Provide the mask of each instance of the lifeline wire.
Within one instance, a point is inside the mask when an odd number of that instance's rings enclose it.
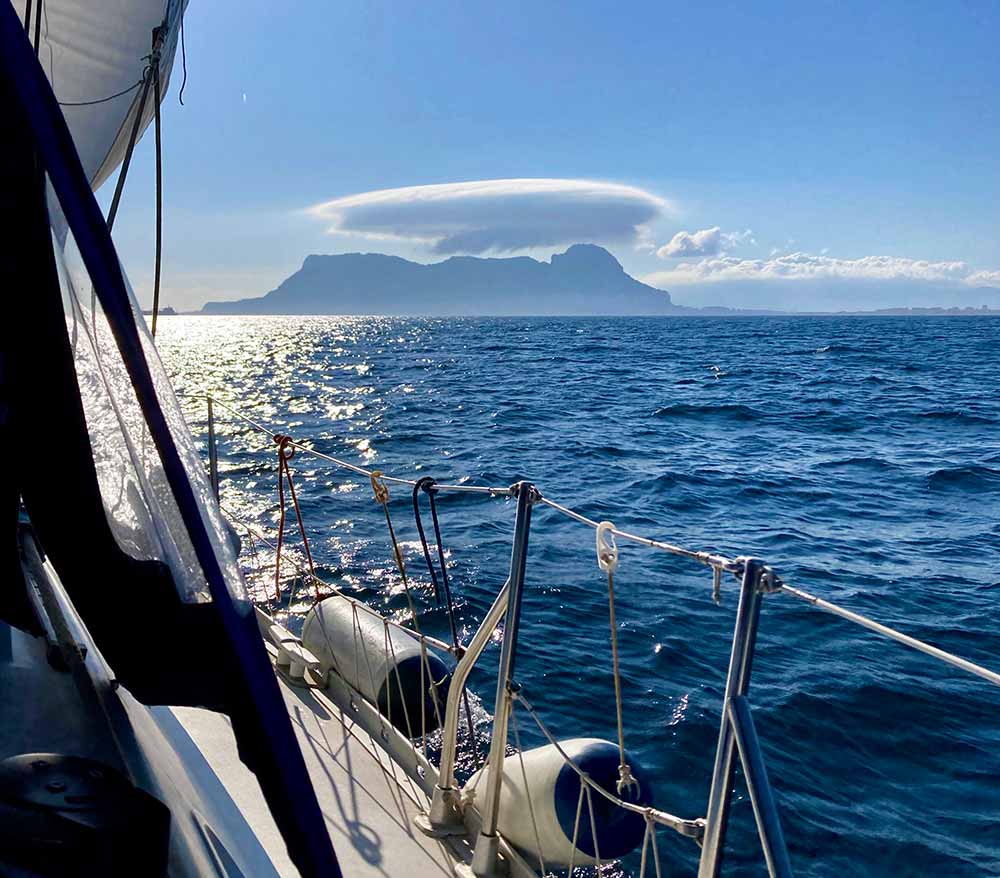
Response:
[[[919,651],[1000,687],[1000,674],[849,610],[783,583],[772,570],[767,573],[774,586],[767,590],[784,593],[887,637],[912,649]],[[713,553],[691,549],[613,528],[607,531],[615,537],[700,563],[713,569],[741,575],[745,564],[745,559],[739,558],[732,559]],[[478,493],[493,497],[512,496],[512,489],[506,488],[435,484],[436,490]],[[538,501],[565,516],[597,530],[601,523],[539,494]],[[372,471],[321,453],[297,443],[291,443],[295,448],[370,478]],[[270,430],[230,406],[211,397],[214,402],[263,433],[274,435]],[[384,481],[413,486],[417,484],[416,480],[385,476],[380,476]],[[211,398],[206,394],[196,394],[201,398]]]

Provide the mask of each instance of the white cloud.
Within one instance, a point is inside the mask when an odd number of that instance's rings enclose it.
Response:
[[[719,225],[711,228],[690,232],[683,230],[677,233],[668,243],[657,250],[656,255],[663,259],[701,256],[706,257],[715,256],[745,243],[754,243],[752,231],[748,229],[742,232],[722,232]]]
[[[332,223],[327,230],[333,234],[352,234],[372,238],[387,238],[423,243],[437,254],[503,252],[581,242],[641,242],[647,224],[673,208],[669,202],[639,188],[621,184],[579,179],[504,179],[430,185],[366,192],[328,201],[309,208],[309,213]]]
[[[1000,271],[995,271],[983,270],[972,273],[965,278],[965,282],[972,286],[1000,287]]]
[[[667,270],[652,273],[644,278],[647,283],[666,288],[674,286],[739,281],[904,281],[1000,287],[1000,271],[974,271],[964,261],[930,261],[888,256],[869,256],[856,259],[844,259],[798,252],[767,259],[743,259],[727,256],[720,256],[679,264]]]

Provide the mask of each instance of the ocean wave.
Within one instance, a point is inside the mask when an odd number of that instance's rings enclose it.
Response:
[[[868,470],[882,470],[899,469],[898,465],[876,456],[860,455],[819,462],[814,466],[819,469],[829,469],[856,468]]]
[[[995,419],[975,414],[963,410],[941,409],[916,413],[917,418],[958,424],[977,425],[992,425],[997,423]]]
[[[842,343],[832,343],[815,349],[814,353],[820,354],[835,353],[869,353],[865,349]]]
[[[844,343],[831,343],[817,347],[798,348],[788,351],[787,354],[793,356],[805,356],[818,354],[857,353],[869,353],[863,348],[857,347]]]
[[[181,318],[165,323],[158,344],[171,372],[221,386],[245,412],[271,427],[315,440],[318,450],[361,464],[365,439],[386,474],[499,486],[530,479],[547,496],[595,520],[611,519],[622,529],[690,547],[765,557],[789,581],[980,662],[995,654],[1000,560],[994,507],[1000,500],[1000,401],[992,391],[1000,377],[1000,320],[851,319],[620,321],[516,320],[432,321],[259,318],[233,333],[233,318]],[[802,876],[948,873],[949,878],[1000,873],[1000,839],[987,823],[1000,809],[1000,725],[984,721],[992,704],[978,699],[977,680],[938,669],[927,656],[893,647],[798,600],[766,600],[751,692],[763,737],[802,745],[770,747],[768,769],[790,808],[786,833]],[[626,736],[636,757],[681,800],[701,801],[716,739],[739,584],[724,576],[722,611],[712,603],[708,571],[671,555],[622,540],[617,595]],[[615,738],[606,582],[595,563],[593,530],[541,506],[532,522],[518,669],[519,683],[564,733]],[[402,619],[409,611],[384,518],[367,478],[302,454],[292,460],[298,494],[320,576]],[[466,640],[476,631],[509,570],[515,504],[511,499],[441,492],[438,509],[458,628]],[[274,444],[227,417],[217,433],[223,502],[272,538],[278,522]],[[390,484],[392,524],[404,550],[421,631],[450,638],[449,614],[436,605],[416,531],[409,486]],[[732,825],[736,873],[751,874],[758,852],[748,798]],[[266,594],[274,590],[273,552],[243,536],[245,573]],[[491,706],[496,678],[475,671],[468,687]],[[289,562],[305,563],[294,516],[285,523]],[[311,591],[300,576],[288,625],[296,627]],[[185,404],[198,441],[205,442],[204,404]],[[696,872],[693,847],[677,849],[676,872]],[[934,833],[926,802],[947,816],[948,833]],[[273,369],[273,359],[297,352],[293,368]],[[960,820],[959,797],[982,804]],[[426,497],[422,520],[436,557]],[[707,363],[731,372],[718,382]]]
[[[760,420],[766,417],[764,413],[749,406],[734,403],[713,405],[708,404],[676,403],[655,410],[653,414],[657,417],[672,418],[698,418],[728,420]]]
[[[970,493],[987,493],[1000,491],[1000,470],[978,465],[964,466],[938,469],[931,473],[928,478],[929,489],[937,491],[960,491]]]

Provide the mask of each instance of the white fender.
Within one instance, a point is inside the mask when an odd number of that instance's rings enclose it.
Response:
[[[552,744],[522,752],[524,771],[517,753],[504,759],[497,828],[506,839],[529,855],[537,851],[539,841],[546,866],[568,866],[571,860],[578,865],[593,865],[596,861],[595,853],[599,853],[602,861],[617,859],[641,844],[645,828],[643,816],[614,805],[595,790],[591,792],[598,842],[595,848],[586,798],[580,815],[575,856],[572,841],[581,785],[579,776]],[[618,778],[619,754],[617,746],[601,739],[579,738],[560,742],[560,747],[593,781],[614,795]],[[471,796],[481,813],[490,769],[485,767],[469,779],[464,789],[465,796]],[[626,754],[633,775],[640,783],[640,792],[629,800],[645,807],[653,801],[646,773]],[[532,821],[532,812],[537,826],[537,837]]]
[[[420,735],[422,715],[428,732],[437,729],[439,716],[443,717],[450,672],[442,660],[428,648],[426,668],[422,660],[420,642],[415,636],[395,625],[387,624],[379,615],[341,595],[331,595],[314,606],[305,616],[301,641],[316,657],[324,669],[337,674],[375,706],[404,734]],[[431,688],[436,684],[437,710]]]

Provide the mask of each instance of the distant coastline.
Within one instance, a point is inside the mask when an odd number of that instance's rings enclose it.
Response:
[[[690,307],[674,303],[669,292],[644,283],[629,275],[609,251],[593,244],[575,244],[546,262],[527,257],[487,258],[462,256],[427,265],[379,253],[356,253],[306,256],[301,268],[264,296],[227,301],[208,301],[197,313],[209,315],[239,315],[468,316],[703,316],[726,317],[767,316],[878,316],[895,317],[1000,316],[1000,309],[982,307],[898,307],[856,311],[790,311],[771,309],[746,309],[718,306]],[[175,313],[170,307],[160,310],[161,316]]]

